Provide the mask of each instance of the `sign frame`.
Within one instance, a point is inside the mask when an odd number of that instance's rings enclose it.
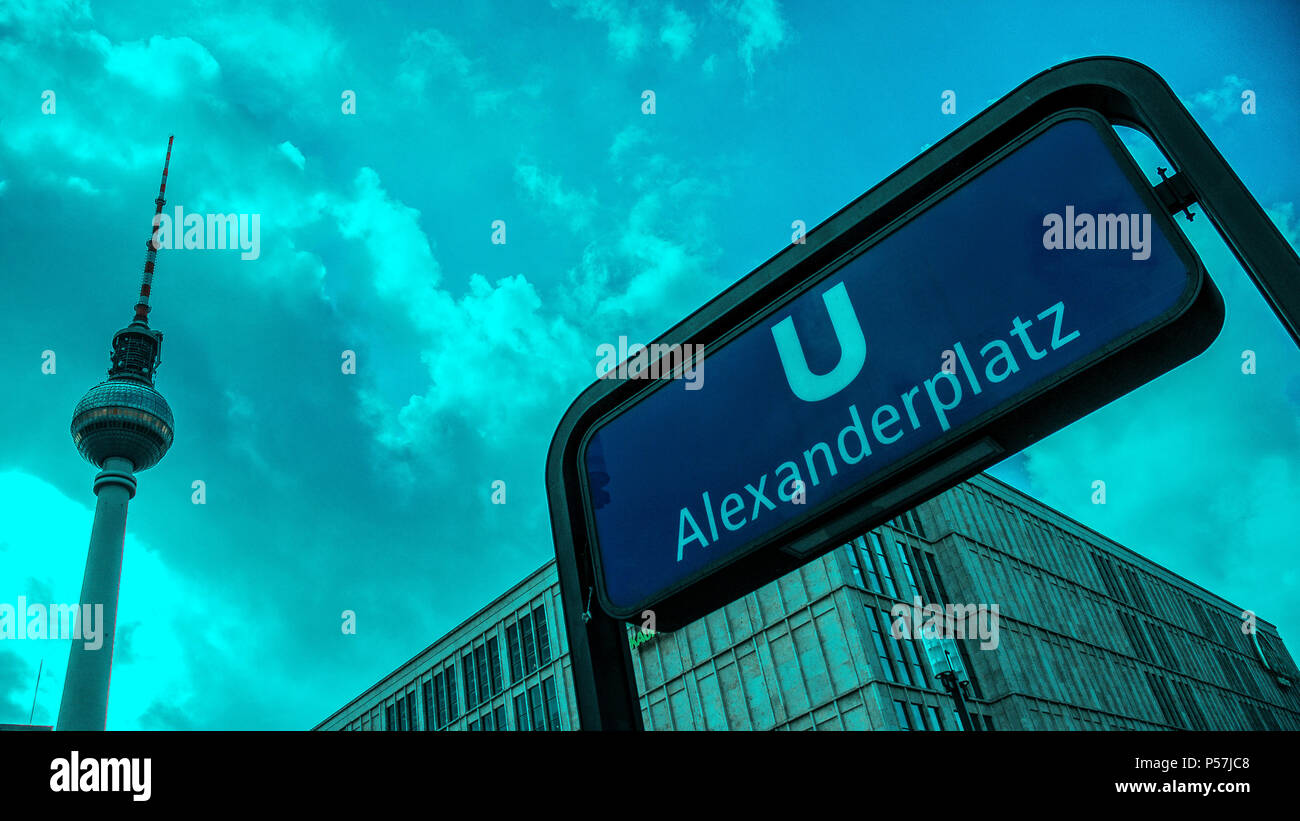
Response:
[[[790,245],[659,337],[658,342],[709,344],[794,289],[796,276],[820,273],[867,235],[877,234],[893,221],[958,179],[1048,118],[1070,109],[1090,110],[1110,124],[1132,127],[1150,136],[1176,172],[1150,191],[1170,216],[1198,202],[1296,343],[1300,347],[1300,260],[1164,80],[1146,65],[1120,57],[1092,57],[1063,63],[1034,76],[809,232],[803,245]],[[600,379],[574,401],[559,423],[547,455],[546,482],[580,721],[584,729],[643,729],[639,695],[622,620],[592,601],[596,586],[578,458],[581,434],[614,407],[647,386]],[[837,510],[803,522],[799,534],[783,553],[800,565],[833,546],[840,530],[886,519],[1010,455],[993,437],[974,437],[963,451],[946,454],[947,463],[919,466],[885,493],[830,522]],[[1084,395],[1119,377],[1134,382],[1117,396],[1150,379],[1150,361],[1181,348],[1176,337],[1142,345],[1142,357],[1122,361],[1123,351],[1108,360],[1106,369],[1087,368],[1065,385]],[[732,574],[725,580],[716,574],[697,583],[691,591],[702,599],[739,598],[761,585]],[[663,630],[675,622],[670,613],[655,613]],[[964,474],[953,480],[955,462]],[[758,551],[773,556],[782,551]]]
[[[1161,315],[1068,366],[1035,387],[981,414],[817,506],[823,511],[782,525],[740,548],[732,549],[722,560],[681,578],[665,595],[622,608],[615,606],[605,590],[604,571],[594,520],[586,520],[585,542],[590,548],[597,600],[608,615],[631,620],[652,606],[660,622],[676,630],[736,597],[700,595],[701,590],[727,589],[727,578],[706,584],[713,575],[738,564],[749,566],[749,577],[780,576],[816,557],[818,548],[868,530],[913,505],[908,499],[895,499],[896,493],[869,496],[875,488],[919,484],[918,492],[943,484],[945,467],[970,474],[1024,448],[1058,429],[1057,421],[1078,419],[1200,353],[1212,343],[1222,324],[1223,304],[1203,265],[1109,124],[1092,110],[1075,108],[1059,111],[1036,124],[903,213],[823,267],[811,271],[797,264],[783,274],[799,281],[776,300],[727,330],[706,346],[716,350],[770,321],[794,300],[834,279],[838,272],[948,196],[1056,125],[1069,120],[1084,120],[1094,127],[1118,168],[1152,216],[1191,278],[1178,303]],[[588,444],[604,425],[668,385],[665,380],[634,380],[610,396],[623,399],[579,430],[578,459],[584,459]],[[592,505],[592,492],[585,470],[578,473],[583,505]],[[779,543],[784,556],[750,558]],[[1105,362],[1106,372],[1081,381],[1080,376]],[[915,482],[918,471],[926,474],[925,481]]]

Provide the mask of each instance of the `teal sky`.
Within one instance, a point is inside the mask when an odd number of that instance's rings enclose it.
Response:
[[[0,366],[9,401],[0,406],[0,601],[77,601],[93,509],[92,467],[79,458],[67,432],[74,403],[105,374],[110,335],[130,320],[167,135],[175,134],[167,208],[260,214],[260,258],[244,261],[236,251],[160,251],[151,323],[166,334],[157,385],[176,413],[176,443],[161,464],[140,475],[128,523],[109,725],[110,729],[309,728],[553,555],[542,475],[547,444],[566,406],[595,376],[597,345],[623,337],[646,342],[784,247],[795,219],[817,224],[1032,75],[1064,60],[1107,53],[1142,60],[1164,76],[1294,247],[1300,237],[1295,149],[1300,143],[1300,10],[1292,3],[948,3],[608,2],[385,4],[232,2],[87,3],[18,1],[0,7],[0,229],[5,337]],[[1294,519],[1300,488],[1300,355],[1206,219],[1180,222],[1226,299],[1227,323],[1210,351],[1002,464],[993,474],[1271,622],[1295,652],[1300,623]],[[66,641],[0,641],[0,722],[27,722],[38,664],[45,663],[33,721],[54,723],[68,650]],[[1133,142],[1140,164],[1154,176],[1153,148]],[[341,612],[357,612],[357,635],[341,634]],[[957,115],[941,114],[941,93],[956,91]],[[492,481],[506,482],[507,504],[491,505]],[[357,374],[341,373],[342,351],[356,351]],[[1107,505],[1090,503],[1096,479],[1107,482]],[[206,505],[191,504],[193,481],[206,482]],[[1245,349],[1257,353],[1257,374],[1240,371]],[[1245,89],[1256,92],[1257,114],[1240,112]],[[356,115],[341,113],[343,91],[356,92]],[[506,244],[492,244],[492,221],[506,222]],[[56,352],[56,374],[42,374],[42,351]],[[656,113],[641,113],[645,89],[656,92]],[[41,113],[44,90],[55,91],[55,113]]]

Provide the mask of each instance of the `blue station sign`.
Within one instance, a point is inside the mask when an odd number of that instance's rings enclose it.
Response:
[[[1056,391],[1090,370],[1097,385],[1096,365],[1177,320],[1206,288],[1213,289],[1200,264],[1104,120],[1079,110],[1051,117],[810,276],[738,327],[698,350],[691,368],[662,373],[590,426],[578,451],[597,592],[606,613],[629,619],[749,555],[787,540],[800,526],[848,500],[860,501],[920,463],[1032,401],[1049,408]],[[1074,419],[1067,411],[1046,428],[1025,433],[1028,442]]]

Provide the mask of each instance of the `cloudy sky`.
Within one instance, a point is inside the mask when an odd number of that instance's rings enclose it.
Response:
[[[542,476],[547,444],[565,407],[594,377],[600,343],[650,339],[781,249],[795,219],[817,224],[1034,73],[1071,58],[1110,53],[1145,61],[1164,76],[1293,245],[1297,244],[1298,14],[1294,4],[1070,3],[1053,15],[992,3],[803,5],[756,0],[691,3],[577,2],[374,5],[359,17],[352,3],[167,2],[126,5],[17,0],[0,8],[0,254],[5,292],[0,370],[9,400],[0,406],[0,601],[77,601],[93,509],[92,468],[78,457],[67,431],[74,403],[105,374],[110,335],[130,319],[167,135],[176,134],[167,207],[260,215],[260,257],[227,250],[160,251],[151,323],[166,334],[157,385],[175,410],[177,441],[160,465],[141,474],[128,525],[109,728],[305,728],[313,725],[553,555]],[[1227,325],[1207,353],[999,466],[994,474],[1271,622],[1294,647],[1300,632],[1293,515],[1300,492],[1300,355],[1205,219],[1183,226],[1226,298]],[[27,722],[39,663],[44,665],[33,721],[55,722],[68,643],[9,640],[0,645],[0,722]],[[1107,505],[1091,504],[1093,480],[1107,481]],[[357,612],[357,635],[342,635],[340,613]],[[940,113],[943,91],[956,91],[957,114]],[[506,482],[507,504],[490,504],[493,481]],[[1257,352],[1257,374],[1240,372],[1245,349]],[[1257,114],[1241,113],[1242,91],[1256,92]],[[1134,142],[1141,164],[1154,172],[1151,147]],[[340,368],[344,350],[356,352],[356,374]],[[191,503],[194,481],[205,482],[206,504]],[[643,90],[655,92],[655,114],[642,113]],[[493,244],[493,221],[505,221],[506,243]],[[55,374],[41,372],[45,350],[55,353]]]

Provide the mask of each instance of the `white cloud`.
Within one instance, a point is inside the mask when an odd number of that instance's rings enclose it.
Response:
[[[330,27],[311,14],[309,7],[297,8],[290,6],[272,8],[257,2],[223,2],[220,12],[193,14],[193,32],[216,56],[253,76],[269,82],[278,90],[303,91],[310,87],[314,98],[316,82],[323,72],[339,66],[344,55],[344,44]]]
[[[65,180],[68,187],[89,195],[98,195],[101,191],[87,180],[78,176],[70,176]]]
[[[689,16],[670,4],[664,11],[664,22],[660,30],[660,40],[669,47],[673,60],[680,60],[689,49],[693,41],[696,29],[695,25]]]
[[[509,96],[509,92],[494,88],[489,78],[451,37],[436,29],[431,28],[409,34],[403,42],[400,51],[402,59],[397,78],[400,84],[411,91],[418,99],[423,100],[433,87],[433,93],[440,97],[446,94],[447,84],[440,82],[445,80],[468,96],[476,114],[496,110]]]
[[[305,165],[305,158],[301,151],[289,141],[283,141],[278,147],[281,153],[300,170],[304,169]]]
[[[568,8],[573,10],[575,18],[579,20],[591,20],[605,24],[607,28],[609,45],[618,59],[629,60],[635,57],[641,48],[644,35],[641,23],[634,10],[625,4],[614,0],[552,0],[552,6],[556,8]]]
[[[637,157],[637,162],[620,168],[618,180],[623,189],[636,195],[629,205],[618,207],[599,202],[594,195],[579,195],[565,188],[561,179],[532,166],[519,166],[515,180],[528,195],[556,219],[567,221],[572,232],[587,243],[581,259],[569,273],[569,286],[563,294],[565,315],[585,317],[606,336],[611,327],[621,328],[618,334],[638,334],[628,324],[656,333],[720,290],[710,268],[716,252],[708,239],[708,226],[701,203],[715,193],[714,187],[695,177],[683,177],[666,155],[655,153]],[[632,127],[621,132],[611,144],[611,162],[617,162],[630,147],[648,141]]]
[[[748,74],[752,76],[754,72],[754,61],[757,56],[777,51],[787,39],[788,29],[777,0],[740,0],[725,10],[741,28],[738,52],[747,69]]]
[[[333,197],[327,207],[336,220],[340,233],[347,239],[360,241],[370,250],[373,262],[371,277],[379,297],[400,300],[410,308],[411,314],[422,322],[433,322],[438,304],[435,287],[441,276],[440,267],[434,257],[431,243],[419,224],[420,212],[388,196],[375,170],[365,166],[356,174],[351,194]]]
[[[147,41],[131,41],[114,44],[98,33],[90,33],[85,41],[103,55],[103,66],[109,74],[122,78],[137,89],[148,92],[151,97],[175,98],[194,86],[210,83],[220,76],[220,66],[206,48],[188,37],[170,38],[154,35]]]
[[[621,162],[625,153],[637,147],[646,145],[649,141],[649,136],[646,130],[637,125],[628,125],[616,135],[609,149],[609,158],[611,163],[617,164]]]
[[[597,209],[597,203],[594,196],[566,189],[559,176],[546,174],[536,165],[524,163],[516,167],[515,180],[527,196],[554,214],[564,219],[575,233],[585,231],[591,223]]]
[[[1220,86],[1193,94],[1191,98],[1183,100],[1184,104],[1194,115],[1210,117],[1218,123],[1224,123],[1230,116],[1242,114],[1241,107],[1243,103],[1242,92],[1253,87],[1250,83],[1234,74],[1225,76]]]

